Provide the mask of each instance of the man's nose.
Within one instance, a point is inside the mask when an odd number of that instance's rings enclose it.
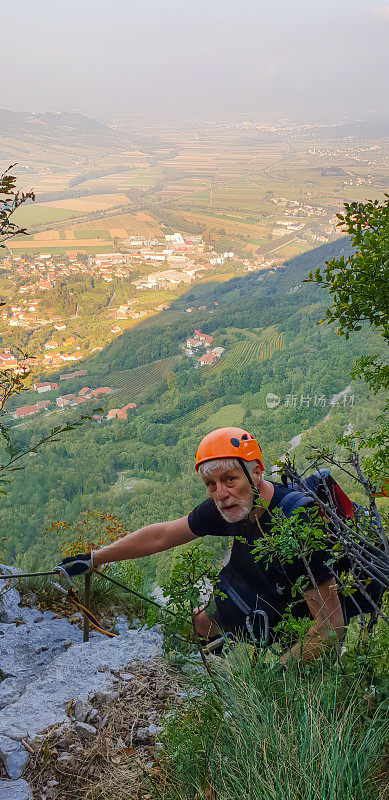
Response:
[[[225,484],[221,483],[217,483],[216,489],[217,499],[221,501],[222,500],[229,496],[229,491]]]

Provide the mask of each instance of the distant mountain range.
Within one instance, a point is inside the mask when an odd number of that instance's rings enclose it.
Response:
[[[54,112],[33,113],[29,112],[15,112],[0,108],[0,135],[10,135],[16,138],[23,136],[36,136],[40,137],[58,135],[73,138],[79,136],[83,137],[87,134],[98,138],[105,137],[109,140],[116,141],[121,139],[120,132],[111,129],[99,122],[83,114],[75,112],[68,113]]]

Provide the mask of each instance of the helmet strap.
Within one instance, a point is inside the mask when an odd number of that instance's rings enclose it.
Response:
[[[251,476],[245,464],[243,459],[239,458],[237,458],[238,461],[241,466],[244,473],[253,491],[254,499],[255,501],[255,499],[260,497],[260,492],[258,488],[254,484]]]

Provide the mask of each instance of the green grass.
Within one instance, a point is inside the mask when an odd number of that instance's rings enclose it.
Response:
[[[203,800],[208,797],[223,800],[376,800],[384,797],[381,774],[385,741],[388,732],[384,704],[377,699],[372,707],[368,702],[369,680],[364,674],[345,675],[329,658],[307,667],[289,666],[285,675],[268,655],[261,653],[253,666],[247,646],[240,644],[230,648],[227,658],[213,666],[216,689],[205,674],[193,679],[190,686],[198,691],[168,714],[163,739],[167,750],[161,761],[165,776],[163,795],[156,795],[166,800]]]
[[[206,423],[207,430],[213,430],[222,427],[233,426],[242,427],[243,419],[245,412],[245,408],[240,404],[231,404],[224,406],[217,411],[207,416]],[[207,407],[203,406],[201,408],[196,410],[196,413]],[[199,427],[203,427],[205,423],[198,423]]]
[[[81,212],[74,210],[63,209],[54,207],[46,207],[42,205],[28,204],[30,205],[23,205],[16,210],[12,217],[13,222],[23,227],[28,227],[43,223],[57,222],[62,220],[66,220],[74,217],[81,216]]]

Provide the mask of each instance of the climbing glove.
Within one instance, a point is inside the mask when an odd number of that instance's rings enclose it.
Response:
[[[66,570],[67,574],[71,577],[88,574],[93,571],[93,563],[92,552],[84,554],[78,554],[72,557],[67,557],[59,562],[58,566]]]

